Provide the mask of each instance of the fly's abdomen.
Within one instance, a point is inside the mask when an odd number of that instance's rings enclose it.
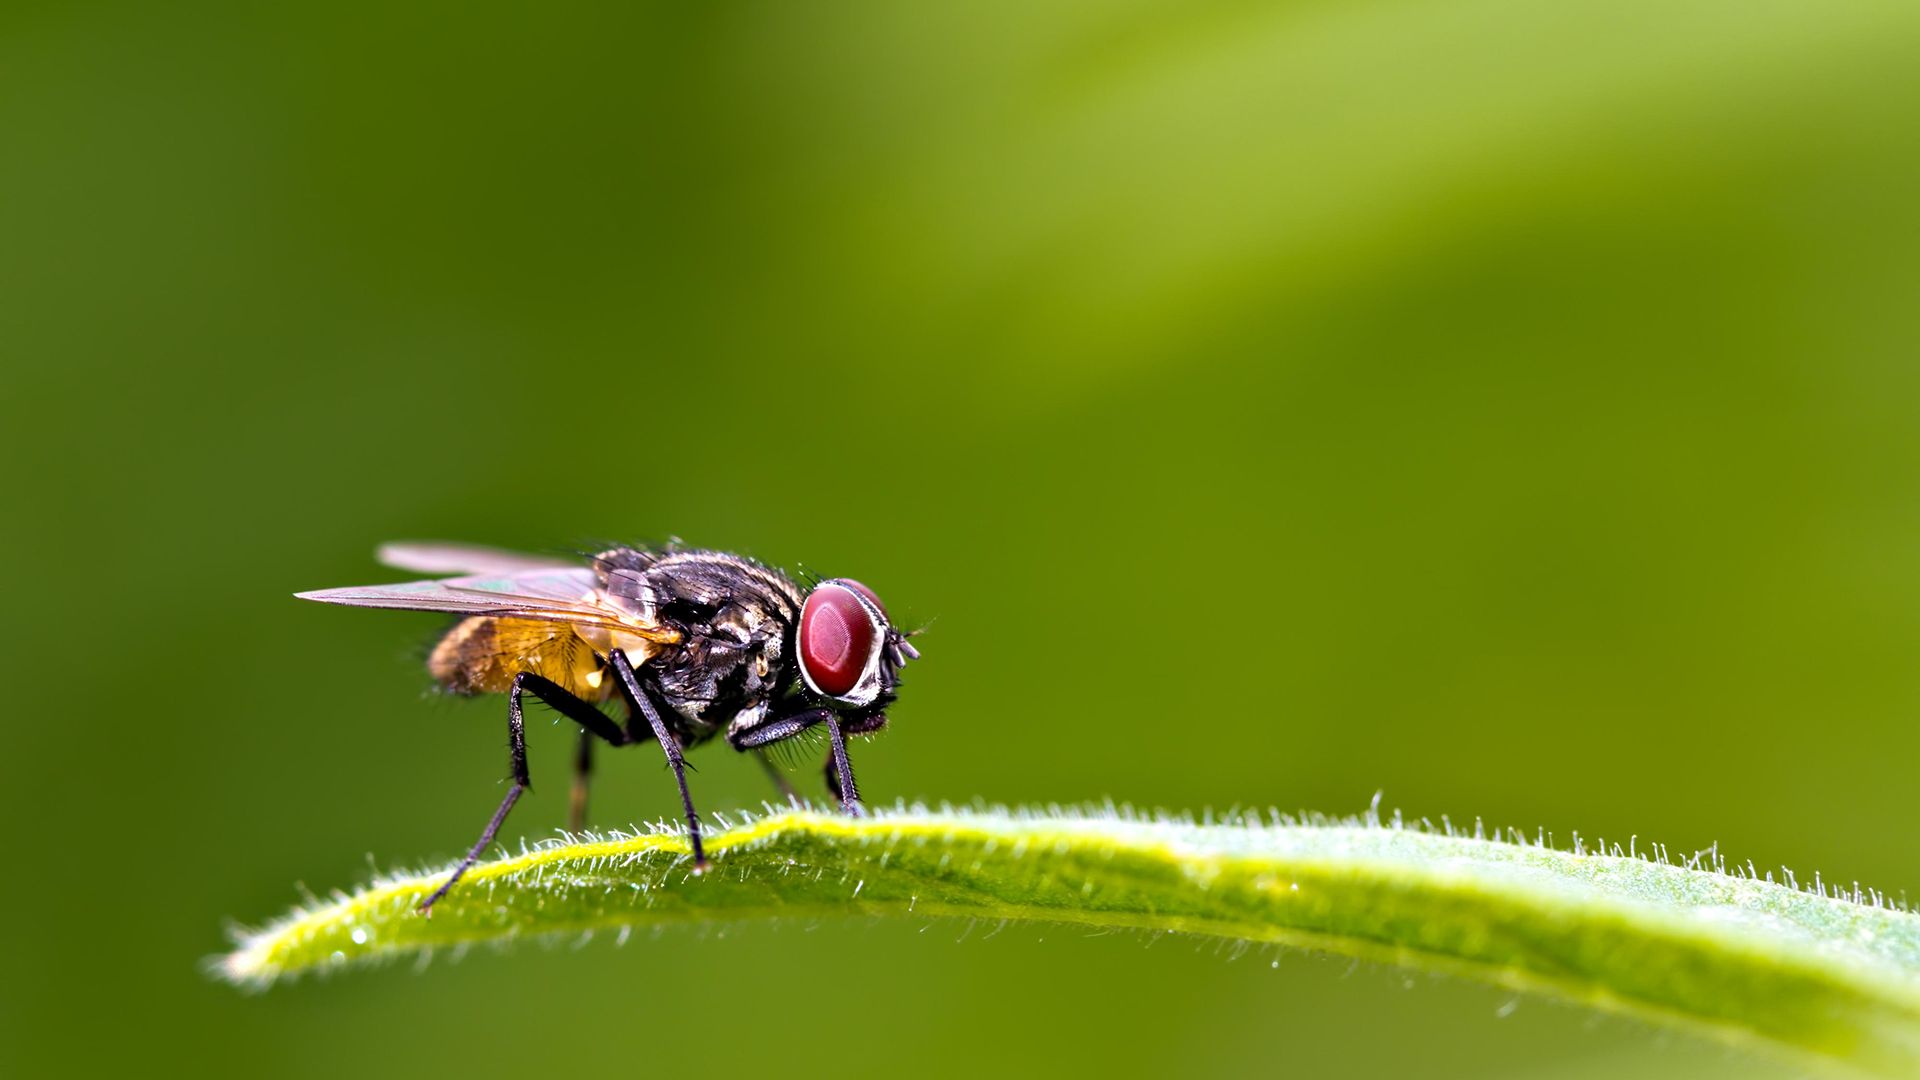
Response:
[[[457,694],[506,693],[515,677],[523,672],[540,675],[586,701],[605,701],[611,684],[593,648],[567,624],[537,620],[476,616],[458,622],[436,645],[428,659],[429,673],[441,686]]]

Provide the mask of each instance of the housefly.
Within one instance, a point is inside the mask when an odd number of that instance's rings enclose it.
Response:
[[[745,557],[713,551],[614,547],[577,561],[563,561],[462,545],[405,543],[382,546],[378,556],[384,565],[441,579],[298,593],[299,598],[349,606],[444,612],[461,617],[434,645],[427,662],[430,675],[443,689],[459,695],[505,694],[507,702],[512,787],[458,867],[420,907],[426,913],[487,849],[530,782],[524,736],[523,697],[531,694],[581,727],[570,813],[572,827],[582,828],[594,740],[616,747],[652,743],[661,749],[674,775],[687,819],[696,872],[706,867],[699,819],[685,779],[684,750],[722,735],[736,751],[755,753],[789,797],[793,791],[764,753],[772,745],[824,726],[831,742],[825,769],[828,787],[850,815],[862,812],[845,741],[882,730],[906,661],[919,657],[871,589],[849,578],[824,579],[804,589],[783,573]],[[618,719],[601,709],[610,699],[620,702]]]

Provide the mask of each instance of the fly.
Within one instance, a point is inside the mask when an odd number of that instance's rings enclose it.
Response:
[[[618,747],[652,743],[660,747],[675,777],[689,829],[695,872],[706,869],[701,827],[685,778],[684,750],[721,736],[737,751],[755,753],[789,798],[794,794],[763,749],[823,725],[832,744],[825,768],[828,788],[851,816],[862,813],[846,739],[882,730],[906,661],[919,657],[870,588],[848,578],[827,579],[804,589],[783,573],[741,556],[712,551],[613,547],[577,563],[460,544],[387,544],[378,551],[383,564],[416,573],[457,576],[395,584],[302,592],[299,598],[350,606],[444,612],[462,616],[437,642],[428,659],[429,674],[445,690],[460,695],[503,694],[507,697],[512,787],[456,870],[419,907],[427,914],[485,851],[530,783],[524,736],[523,696],[531,694],[581,727],[570,810],[572,828],[583,828],[594,741]],[[602,710],[611,699],[623,708],[620,722]]]

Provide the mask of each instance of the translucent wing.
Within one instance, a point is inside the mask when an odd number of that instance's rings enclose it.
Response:
[[[572,568],[578,565],[577,561],[553,557],[529,555],[481,546],[446,542],[421,542],[406,541],[383,544],[377,549],[377,558],[384,565],[402,570],[426,574],[507,576],[542,570]]]
[[[569,566],[502,575],[477,575],[439,580],[321,590],[294,594],[299,598],[349,606],[443,612],[472,616],[506,617],[566,623],[615,631],[656,642],[677,641],[678,633],[615,601],[599,589],[595,570],[591,567]]]

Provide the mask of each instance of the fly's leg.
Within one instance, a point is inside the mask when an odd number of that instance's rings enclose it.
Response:
[[[837,715],[830,714],[826,721],[830,736],[831,746],[829,764],[829,785],[841,802],[843,807],[850,816],[861,816],[858,788],[848,758],[842,726]]]
[[[745,751],[762,747],[793,737],[826,720],[831,714],[830,709],[816,708],[765,721],[753,727],[729,734],[729,741],[737,750]]]
[[[728,734],[729,742],[736,750],[754,755],[761,763],[790,804],[803,805],[804,801],[764,751],[767,746],[799,735],[814,726],[827,720],[832,714],[829,709],[815,708],[764,721],[756,726]]]
[[[678,741],[666,727],[647,690],[641,686],[630,662],[622,650],[612,649],[608,658],[629,706],[645,719],[662,749],[675,776],[689,828],[689,839],[697,873],[703,872],[708,864],[705,857],[700,822],[686,783],[684,755]],[[635,738],[638,734],[630,720],[629,738]]]
[[[818,724],[827,724],[832,747],[826,765],[827,784],[834,796],[851,816],[859,816],[863,813],[845,744],[845,736],[873,733],[886,725],[885,712],[862,713],[844,720],[828,708],[815,708],[773,719],[748,729],[728,735],[730,742],[737,750],[748,751],[796,736]]]
[[[587,817],[589,786],[591,776],[594,740],[595,736],[592,732],[583,729],[579,737],[569,801],[568,831],[579,833],[585,829]]]
[[[584,730],[617,746],[626,742],[626,735],[599,710],[555,683],[538,675],[523,672],[515,677],[508,694],[511,788],[476,842],[450,876],[417,909],[429,917],[432,908],[480,857],[491,843],[517,801],[531,787],[525,746],[522,694],[530,693],[581,725]]]
[[[884,712],[875,712],[855,716],[842,723],[835,717],[829,720],[829,731],[832,743],[824,768],[826,786],[850,816],[862,816],[859,791],[848,759],[844,737],[876,732],[885,727],[887,720]]]

